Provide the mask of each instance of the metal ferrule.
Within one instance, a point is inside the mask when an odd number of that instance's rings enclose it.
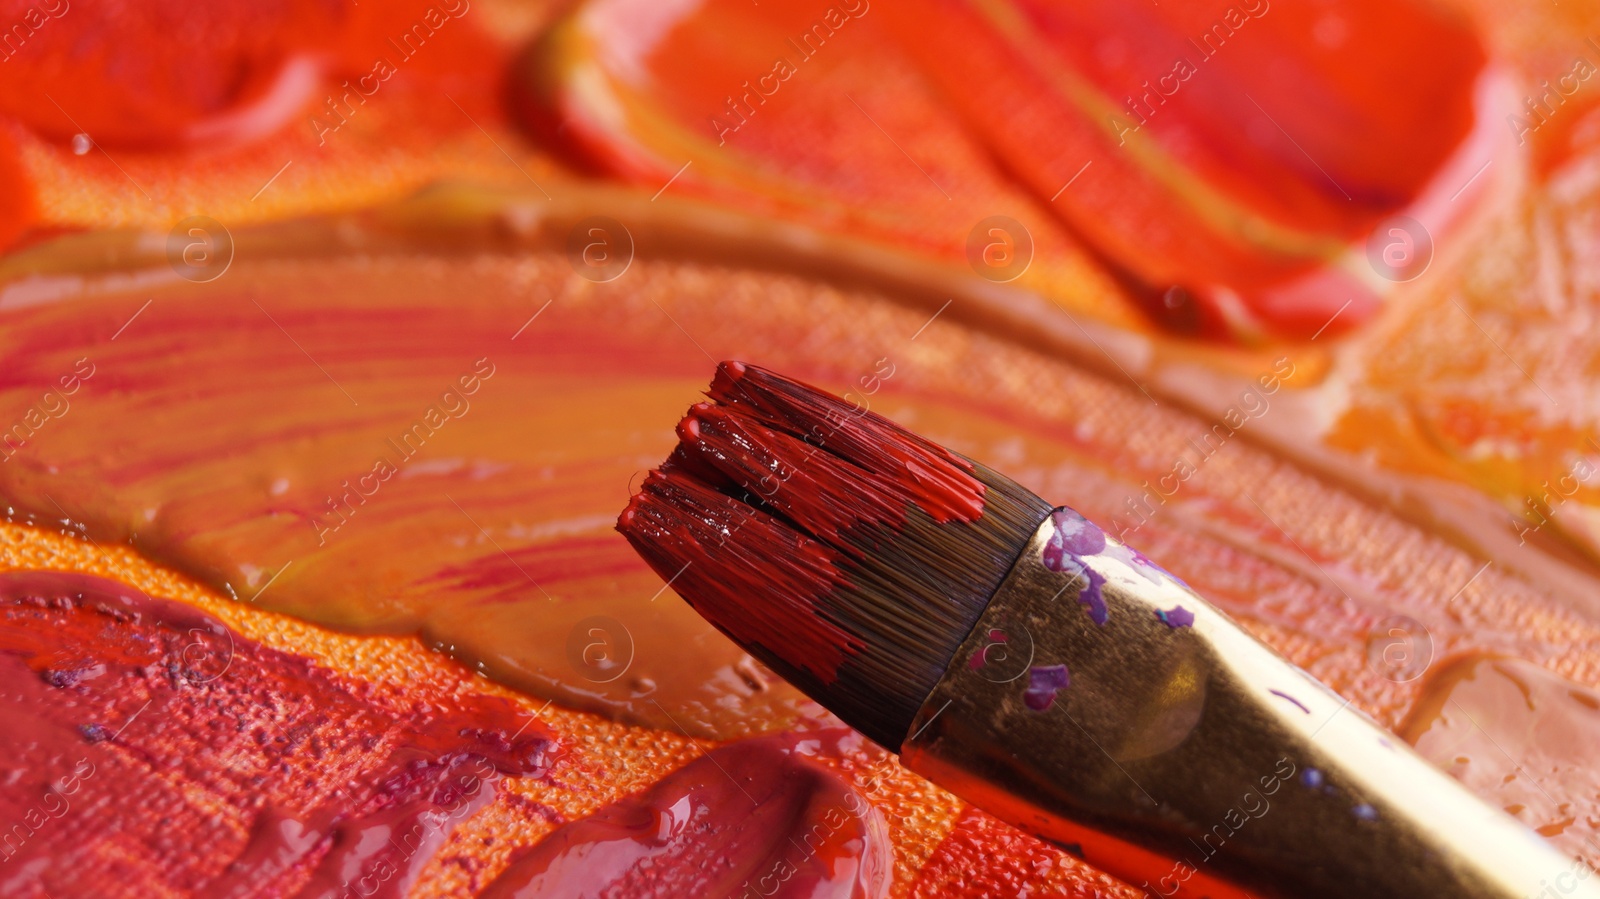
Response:
[[[1488,806],[1311,676],[1277,655],[1176,579],[1068,509],[1059,509],[1040,527],[918,714],[901,749],[902,762],[955,794],[1156,896],[1342,897],[1596,899],[1600,894],[1588,871],[1501,811]]]

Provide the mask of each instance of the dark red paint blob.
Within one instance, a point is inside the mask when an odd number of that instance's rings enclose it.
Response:
[[[675,899],[689,896],[785,899],[869,899],[885,895],[892,878],[892,862],[882,815],[846,781],[805,755],[841,738],[842,731],[820,734],[791,733],[745,740],[718,747],[639,794],[623,798],[587,818],[558,829],[516,862],[482,894],[487,899]]]
[[[550,736],[502,700],[481,699],[407,709],[304,659],[249,641],[194,608],[145,596],[113,581],[55,571],[0,574],[0,836],[0,896],[110,895],[126,884],[158,880],[170,889],[204,896],[400,897],[456,826],[492,799],[499,779],[545,773],[553,757]]]

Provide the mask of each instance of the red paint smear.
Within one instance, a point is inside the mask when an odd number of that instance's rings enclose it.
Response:
[[[341,115],[357,115],[369,98],[394,89],[390,81],[397,73],[424,70],[435,72],[481,68],[483,40],[474,23],[461,21],[471,9],[470,0],[405,0],[399,3],[358,4],[320,0],[235,1],[197,4],[172,0],[117,0],[90,4],[60,0],[0,0],[0,20],[9,29],[0,72],[0,109],[43,136],[63,142],[86,132],[95,143],[115,148],[208,150],[265,136],[291,123],[321,116],[332,125],[329,97]]]
[[[776,429],[783,430],[883,478],[939,523],[976,521],[983,514],[985,486],[972,475],[972,463],[868,410],[865,396],[850,403],[818,389],[756,366],[726,361],[719,366],[708,394],[711,398]]]
[[[156,877],[173,889],[214,897],[254,895],[317,896],[401,896],[456,825],[491,800],[502,776],[541,776],[553,759],[550,734],[501,699],[474,698],[452,707],[389,708],[357,684],[293,655],[262,647],[191,607],[148,597],[112,581],[55,571],[0,574],[0,783],[0,818],[8,829],[0,838],[0,895],[107,895]]]
[[[477,602],[516,602],[528,599],[530,572],[537,571],[540,578],[563,583],[613,576],[633,564],[636,554],[608,534],[603,536],[572,538],[508,549],[503,553],[481,556],[459,565],[446,566],[425,579],[424,583],[436,583],[452,591],[469,592],[475,595]]]
[[[985,215],[1009,214],[1042,243],[1063,244],[1057,222],[1038,222],[1041,209],[1072,229],[1156,319],[1183,333],[1310,336],[1343,307],[1336,331],[1371,318],[1385,294],[1363,256],[1367,237],[1429,193],[1448,195],[1470,135],[1501,129],[1500,117],[1474,109],[1487,57],[1470,23],[1426,0],[1358,0],[1336,4],[1221,0],[1184,3],[1065,3],[1058,0],[854,0],[837,4],[711,0],[667,8],[646,0],[595,0],[554,28],[515,78],[515,108],[549,145],[566,147],[584,166],[654,188],[672,177],[675,190],[918,249],[966,267],[967,235]],[[592,109],[597,93],[611,100],[604,115]],[[1023,190],[1037,203],[1030,221]]]
[[[618,800],[587,818],[558,829],[520,858],[481,895],[486,899],[676,899],[683,897],[729,897],[733,899],[877,899],[887,894],[892,878],[891,856],[883,816],[845,780],[802,754],[820,737],[836,742],[848,732],[820,734],[789,733],[735,742],[714,749],[640,793]]]
[[[0,250],[8,248],[33,225],[38,216],[37,201],[32,180],[22,162],[17,149],[10,136],[0,131]]]
[[[64,141],[83,131],[105,146],[171,147],[193,142],[205,130],[214,138],[274,130],[309,101],[320,81],[327,56],[350,30],[350,7],[316,1],[264,3],[115,2],[91,4],[63,1],[10,0],[0,4],[0,18],[7,23],[24,22],[30,8],[44,15],[25,28],[29,35],[0,69],[0,108],[41,135]]]
[[[748,691],[721,675],[742,656],[680,602],[647,602],[661,584],[610,528],[631,478],[671,449],[671,426],[704,385],[706,362],[661,339],[653,317],[615,313],[636,280],[588,299],[562,296],[511,342],[540,304],[529,305],[526,284],[561,285],[573,270],[563,256],[506,257],[480,265],[421,255],[311,262],[240,259],[218,281],[127,297],[89,297],[6,310],[0,337],[0,490],[20,521],[71,520],[100,545],[125,544],[242,599],[259,595],[259,605],[337,628],[418,635],[495,678],[565,704],[652,726],[734,737],[767,710],[800,702],[791,690]],[[583,619],[599,615],[626,622],[638,652],[626,677],[598,684],[573,660],[568,637]],[[530,262],[532,283],[504,278]],[[634,689],[635,679],[657,684],[647,698]],[[741,324],[740,341],[763,339]]]
[[[1367,1],[1330,5],[1277,2],[1184,4],[1012,2],[982,4],[965,0],[913,3],[883,0],[885,20],[996,154],[1083,237],[1159,302],[1169,287],[1180,285],[1216,311],[1231,294],[1274,328],[1310,333],[1350,299],[1341,328],[1372,314],[1378,299],[1363,283],[1333,267],[1329,252],[1291,241],[1317,241],[1362,251],[1367,233],[1420,197],[1474,127],[1474,91],[1487,59],[1469,25],[1427,3]],[[1285,232],[1284,241],[1246,223],[1244,215]]]
[[[692,156],[697,162],[674,178],[670,195],[692,194],[770,218],[805,222],[835,233],[865,236],[965,266],[965,238],[975,222],[996,212],[1027,218],[1032,204],[993,167],[986,152],[885,32],[876,3],[858,3],[856,15],[826,38],[826,49],[803,58],[795,46],[831,5],[793,0],[717,0],[667,5],[651,0],[589,0],[550,29],[512,77],[512,112],[535,132],[539,144],[562,151],[575,165],[656,190]],[[879,130],[879,123],[938,180],[935,188]],[[721,133],[747,116],[729,112],[729,101],[742,99],[757,109],[735,133]],[[1053,250],[1064,245],[1056,228],[1034,236]],[[771,75],[778,58],[788,59],[789,78]],[[596,87],[616,103],[596,110]]]

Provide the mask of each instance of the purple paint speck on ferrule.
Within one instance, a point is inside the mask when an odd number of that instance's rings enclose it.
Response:
[[[1030,669],[1028,686],[1023,695],[1025,706],[1034,711],[1045,711],[1053,705],[1057,691],[1070,686],[1070,674],[1065,664],[1047,666],[1037,666]]]
[[[1107,548],[1106,536],[1100,528],[1073,510],[1063,508],[1053,512],[1051,519],[1054,529],[1042,552],[1041,561],[1047,569],[1069,575],[1087,582],[1080,588],[1077,598],[1097,625],[1104,625],[1109,614],[1101,589],[1106,582],[1103,576],[1086,563],[1085,557],[1099,554]]]
[[[1168,610],[1159,610],[1155,612],[1156,617],[1170,628],[1175,629],[1186,627],[1192,627],[1195,618],[1192,612],[1180,605]]]
[[[1107,543],[1104,533],[1098,526],[1073,510],[1063,508],[1055,511],[1052,515],[1052,521],[1055,526],[1055,532],[1050,541],[1051,546],[1058,545],[1067,552],[1078,556],[1095,555],[1104,551]]]
[[[1292,696],[1276,689],[1270,689],[1270,693],[1288,701],[1305,713],[1310,715],[1310,709],[1301,702]]]

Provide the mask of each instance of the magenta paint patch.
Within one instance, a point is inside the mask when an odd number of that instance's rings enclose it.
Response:
[[[1057,691],[1067,688],[1070,684],[1070,675],[1066,665],[1036,666],[1029,671],[1029,684],[1024,693],[1024,703],[1030,710],[1043,712],[1053,705]]]
[[[968,663],[969,670],[978,670],[983,668],[988,664],[987,655],[988,651],[998,644],[1005,644],[1008,639],[1004,631],[992,628],[989,632],[989,643],[974,653]]]

